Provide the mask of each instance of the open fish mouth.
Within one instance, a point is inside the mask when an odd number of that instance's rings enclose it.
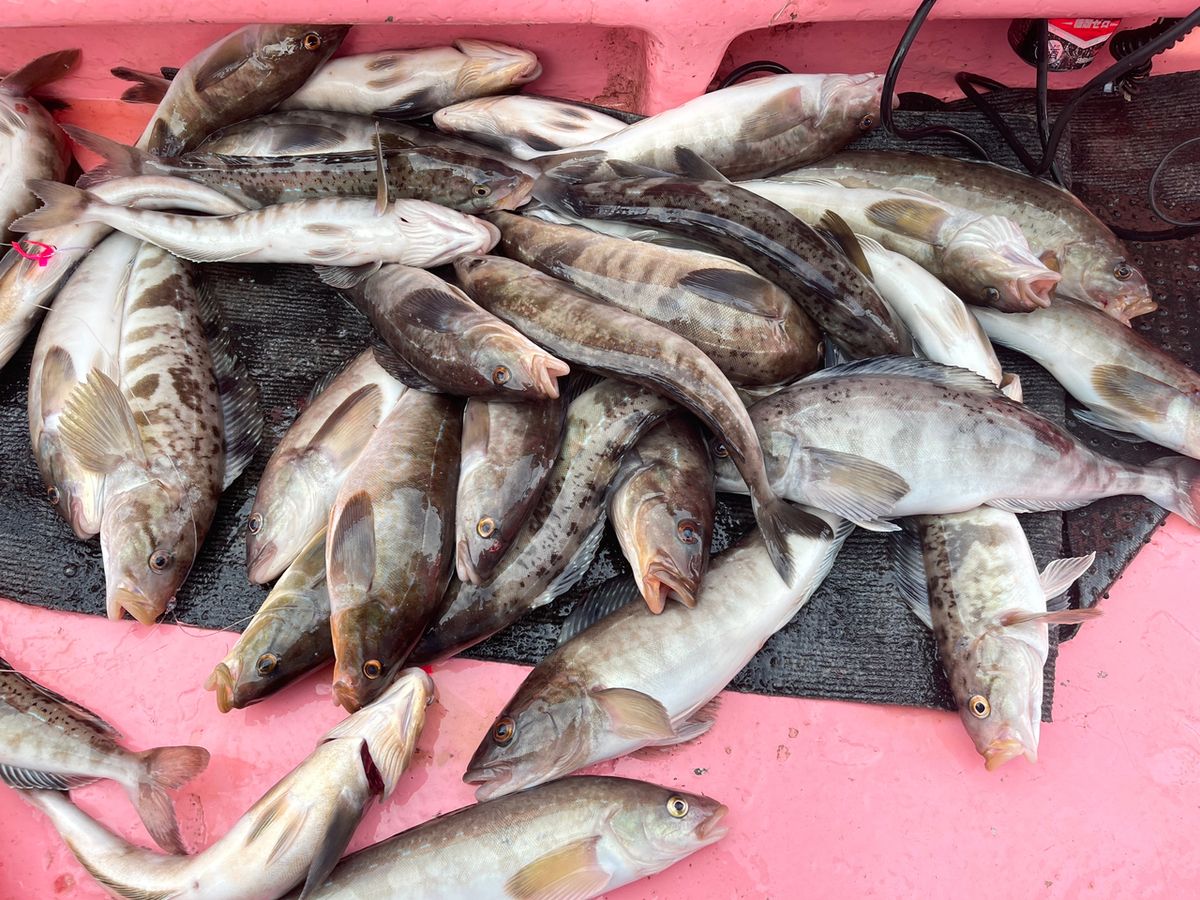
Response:
[[[1024,304],[1029,304],[1035,307],[1049,307],[1052,300],[1052,293],[1055,287],[1061,280],[1061,275],[1049,270],[1042,270],[1037,272],[1016,277],[1014,287],[1018,300]]]
[[[658,614],[664,611],[667,600],[672,595],[687,608],[694,608],[696,604],[696,593],[698,586],[695,580],[684,577],[671,566],[665,564],[659,559],[648,564],[642,580],[642,594],[651,612]]]
[[[993,771],[1011,760],[1023,755],[1032,763],[1036,763],[1037,759],[1036,749],[1027,747],[1023,741],[1014,737],[1001,737],[992,741],[982,752],[985,759],[985,766],[988,771]]]
[[[215,692],[215,698],[219,711],[224,714],[235,708],[234,695],[236,679],[226,664],[222,662],[217,665],[204,684],[205,690]]]
[[[356,686],[350,681],[344,677],[336,680],[332,687],[332,694],[334,702],[342,707],[349,713],[357,712],[363,705]]]
[[[109,593],[107,605],[107,611],[110,619],[119,620],[122,614],[122,610],[127,611],[135,620],[144,625],[153,625],[165,609],[139,591],[122,586],[118,586]]]
[[[457,542],[456,555],[456,571],[460,580],[475,585],[482,585],[482,580],[471,558],[469,544],[465,538]]]
[[[513,179],[514,183],[502,197],[491,206],[492,210],[515,210],[528,202],[531,197],[534,183],[533,177],[523,174]]]
[[[483,766],[469,768],[463,776],[464,783],[478,786],[476,790],[476,797],[478,801],[483,801],[531,786],[533,784],[514,784],[514,772],[510,766]]]
[[[532,386],[536,387],[538,393],[547,398],[554,399],[559,398],[559,388],[557,379],[568,375],[571,371],[569,365],[553,356],[536,354],[525,361],[530,375]]]

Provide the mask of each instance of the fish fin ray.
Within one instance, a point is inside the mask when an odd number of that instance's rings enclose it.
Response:
[[[1080,407],[1073,407],[1070,412],[1076,419],[1093,429],[1101,432],[1114,439],[1127,443],[1136,444],[1145,443],[1145,439],[1126,430],[1124,424],[1120,423],[1100,412],[1091,409]]]
[[[587,572],[603,538],[607,516],[602,513],[580,545],[574,556],[534,603],[533,608],[547,604],[571,589]]]
[[[38,57],[3,78],[3,87],[7,93],[17,96],[28,96],[39,88],[65,77],[78,65],[81,57],[81,49],[67,49],[46,54]]]
[[[131,797],[147,831],[158,845],[170,853],[187,853],[181,837],[174,807],[166,789],[176,789],[193,778],[207,767],[210,757],[208,751],[198,747],[180,746],[155,748],[136,755],[143,766],[143,776],[131,792]]]
[[[201,94],[223,81],[250,61],[250,57],[246,52],[240,32],[234,32],[210,52],[208,56],[193,75],[193,85],[196,92]]]
[[[763,285],[761,277],[741,270],[713,267],[694,270],[680,280],[679,286],[715,303],[750,314],[763,315],[762,309],[755,303],[745,298],[761,293]]]
[[[922,551],[919,540],[915,532],[906,529],[889,534],[889,543],[893,564],[894,584],[904,603],[925,627],[932,629],[932,615]]]
[[[127,146],[104,136],[70,124],[60,126],[74,143],[103,158],[103,162],[83,175],[76,183],[77,187],[85,189],[112,179],[146,174],[152,165],[149,155],[139,149]]]
[[[120,99],[125,103],[146,104],[158,104],[163,100],[170,86],[170,80],[156,73],[140,71],[127,67],[119,66],[111,69],[111,75],[123,81],[134,83],[123,92]]]
[[[102,474],[113,471],[125,458],[144,463],[146,457],[141,435],[132,410],[116,383],[108,376],[96,369],[91,369],[86,381],[76,386],[68,397],[61,417],[60,432],[65,448],[87,469]]]
[[[9,227],[12,232],[25,233],[39,231],[89,220],[88,215],[94,204],[104,205],[102,201],[85,191],[70,185],[39,179],[32,179],[27,182],[27,188],[43,201],[44,206],[15,220]]]
[[[589,591],[575,605],[571,612],[563,622],[558,639],[558,645],[562,645],[603,619],[632,602],[641,598],[636,582],[631,575],[612,577]]]
[[[308,446],[312,447],[321,446],[337,468],[343,469],[350,465],[359,455],[384,415],[382,392],[377,384],[366,384],[350,394],[330,415],[310,439]]]
[[[671,743],[676,741],[676,732],[664,705],[653,697],[643,692],[627,688],[594,688],[590,692],[592,698],[602,708],[609,719],[614,733],[624,739]]]
[[[1097,365],[1091,375],[1092,386],[1105,401],[1130,416],[1161,423],[1166,417],[1171,403],[1182,395],[1180,391],[1168,384],[1130,368],[1114,364]]]
[[[679,172],[690,178],[729,183],[729,179],[725,176],[714,166],[696,152],[685,146],[677,146],[674,150],[675,161]]]
[[[313,267],[319,279],[328,286],[341,290],[349,290],[356,287],[380,270],[383,264],[379,262],[370,262],[355,266],[317,265]]]
[[[299,900],[304,900],[324,883],[345,852],[363,816],[364,807],[343,791],[337,797],[333,814],[328,822],[319,846],[311,861],[304,884],[299,895]]]
[[[761,504],[752,497],[752,508],[770,558],[777,572],[786,584],[793,585],[795,572],[792,557],[787,538],[790,533],[810,538],[832,538],[832,531],[826,522],[817,516],[775,495]]]
[[[880,356],[836,365],[805,376],[802,382],[812,382],[853,375],[884,375],[914,378],[946,386],[993,396],[1004,396],[996,385],[987,379],[968,369],[944,365],[915,357],[893,356]]]
[[[349,498],[339,511],[327,545],[328,575],[330,582],[354,585],[364,591],[369,591],[373,585],[376,563],[376,539],[372,501],[369,494],[361,490]]]
[[[372,348],[377,363],[393,378],[409,388],[426,392],[439,393],[439,387],[432,382],[420,372],[399,353],[380,339],[373,342]]]
[[[98,779],[85,776],[71,776],[18,767],[0,763],[0,781],[17,790],[44,790],[67,791],[93,783]]]
[[[1102,609],[1093,608],[1066,609],[1054,611],[1038,612],[1014,611],[1001,615],[1000,624],[1005,627],[1010,627],[1035,622],[1051,625],[1065,625],[1082,624],[1098,617],[1102,614]]]
[[[866,207],[867,218],[874,224],[889,229],[930,244],[936,242],[941,229],[948,217],[948,213],[934,204],[913,198],[883,200]]]
[[[897,504],[910,490],[908,482],[896,472],[862,456],[821,448],[808,447],[797,444],[788,458],[786,471],[798,477],[797,494],[802,494],[806,502],[860,524],[872,524],[878,529],[878,520],[890,514]]]
[[[546,854],[521,868],[505,884],[506,894],[514,900],[584,900],[602,893],[611,880],[611,876],[601,866],[598,853],[599,835],[594,835],[570,843],[561,848]]]
[[[1043,592],[1048,603],[1064,595],[1071,585],[1093,565],[1097,554],[1093,552],[1084,556],[1069,558],[1061,558],[1050,562],[1040,572],[1039,579]]]
[[[863,248],[860,244],[859,239],[842,217],[832,210],[826,210],[818,222],[821,229],[861,273],[868,278],[873,279],[873,274]]]

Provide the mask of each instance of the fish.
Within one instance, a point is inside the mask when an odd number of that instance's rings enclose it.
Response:
[[[120,377],[117,358],[127,290],[133,265],[141,244],[136,239],[117,233],[105,238],[74,271],[61,290],[38,335],[29,375],[28,408],[31,443],[48,499],[80,539],[87,540],[100,533],[103,498],[103,478],[81,465],[65,451],[59,429],[65,405],[76,385],[85,383],[93,368],[115,381]]]
[[[445,814],[350,855],[310,897],[314,900],[369,900],[373,898],[418,895],[430,898],[489,897],[587,900],[660,871],[726,836],[726,807],[710,799],[643,782],[613,777],[585,776],[563,780],[525,793]]]
[[[1075,410],[1075,415],[1090,426],[1122,436],[1137,436],[1193,458],[1200,458],[1200,376],[1188,366],[1135,331],[1092,306],[1062,295],[1048,309],[1025,315],[1001,316],[982,309],[976,317],[992,341],[1027,355],[1043,367],[1086,409]]]
[[[347,847],[360,821],[377,797],[389,797],[409,764],[425,720],[427,706],[434,698],[433,682],[422,670],[408,670],[376,703],[343,720],[324,736],[312,753],[271,788],[211,846],[191,856],[164,856],[131,845],[85,814],[61,794],[32,790],[25,798],[49,819],[81,866],[109,893],[122,898],[203,898],[207,900],[270,900],[303,883],[299,896],[308,897],[325,881]]]
[[[403,370],[406,383],[454,395],[514,401],[547,399],[559,396],[558,379],[570,374],[570,366],[542,349],[505,322],[483,309],[456,287],[423,269],[389,264],[343,293],[369,320],[398,359],[392,362]]]
[[[984,504],[1016,513],[1076,508],[1107,496],[1141,495],[1200,527],[1200,462],[1175,455],[1143,465],[1125,464],[1092,451],[1063,428],[1004,395],[994,384],[966,370],[911,358],[881,358],[837,366],[809,376],[756,403],[751,410],[775,490],[788,499],[843,509],[836,487],[826,488],[822,474],[827,455],[860,454],[901,477],[909,488],[885,517],[963,512]],[[716,449],[717,490],[737,490],[733,468]],[[954,465],[930,465],[950,459]]]
[[[386,50],[339,58],[325,64],[298,90],[280,104],[280,109],[314,109],[409,118],[419,118],[461,101],[506,91],[534,80],[542,73],[542,67],[534,53],[496,42],[477,39],[458,39],[451,45],[410,50]]]
[[[244,26],[214,43],[189,60],[173,77],[136,146],[158,155],[179,156],[199,144],[209,133],[223,126],[270,111],[292,94],[336,52],[350,29],[349,25],[292,24],[284,25],[257,24]],[[144,88],[139,84],[130,92],[140,94]]]
[[[1055,560],[1039,571],[1017,518],[1009,512],[985,507],[948,516],[916,517],[914,530],[898,533],[893,547],[898,571],[896,583],[905,601],[936,638],[940,657],[964,725],[989,772],[1020,755],[1036,763],[1043,698],[1043,671],[1049,652],[1049,625],[1089,622],[1101,612],[1097,609],[1069,609],[1064,592],[1094,563],[1095,555]]]
[[[740,186],[783,207],[810,224],[817,225],[828,211],[835,213],[855,233],[873,238],[887,248],[905,255],[935,275],[967,302],[994,307],[1007,312],[1023,312],[1050,305],[1052,293],[1062,276],[1045,265],[1030,248],[1018,224],[1004,216],[980,214],[930,195],[908,190],[898,191],[851,187],[826,179],[800,179],[743,181]]]
[[[574,586],[590,565],[604,532],[606,497],[626,453],[650,427],[676,410],[666,398],[644,388],[606,379],[580,393],[568,406],[566,425],[561,448],[541,495],[525,523],[498,564],[491,582],[481,586],[454,580],[448,588],[443,607],[409,657],[411,664],[425,665],[448,658],[488,638],[530,611],[553,601]]]
[[[562,153],[597,153],[606,158],[682,173],[675,149],[682,146],[702,158],[728,178],[754,178],[819,160],[839,150],[875,126],[879,115],[883,77],[870,73],[855,75],[771,75],[712,91],[631,125],[611,135],[576,146]],[[606,177],[603,165],[592,177]]]
[[[715,517],[715,492],[712,462],[700,433],[686,417],[676,416],[662,423],[640,440],[625,461],[621,482],[609,499],[609,519],[644,600],[651,611],[660,614],[671,596],[689,608],[695,606],[697,593],[708,564]]]
[[[55,248],[53,260],[44,266],[10,248],[0,261],[0,368],[9,361],[52,302],[58,290],[77,265],[113,229],[98,223],[88,223],[84,225],[68,226],[28,234],[23,241],[34,257],[44,253],[46,245]],[[144,208],[183,209],[220,215],[245,211],[243,206],[217,191],[180,179],[156,177],[118,179],[96,187],[94,194],[114,203],[134,205]]]
[[[247,525],[246,550],[248,578],[253,583],[269,583],[281,574],[327,524],[330,509],[342,483],[380,422],[388,415],[407,388],[378,363],[375,350],[369,347],[352,358],[344,367],[331,373],[314,385],[309,399],[274,450],[263,471]]]
[[[580,290],[662,326],[689,340],[715,363],[734,385],[763,385],[787,382],[818,367],[820,335],[816,326],[792,299],[775,285],[743,265],[715,255],[595,234],[582,228],[553,224],[535,218],[500,212],[487,217],[501,232],[500,248],[509,257],[566,282]]]
[[[274,157],[252,156],[223,156],[193,153],[177,158],[156,156],[74,126],[64,126],[74,142],[101,156],[105,160],[76,183],[86,189],[112,178],[151,175],[185,178],[213,187],[250,208],[298,200],[337,196],[377,197],[381,156],[389,196],[430,201],[465,213],[516,208],[526,200],[533,183],[530,177],[488,157],[433,147],[376,148],[363,152]]]
[[[724,180],[714,171],[703,179],[639,174],[598,183],[572,183],[577,171],[592,169],[591,160],[577,160],[547,171],[534,185],[534,197],[553,208],[577,216],[651,226],[710,244],[715,250],[742,263],[789,294],[831,339],[854,358],[908,353],[912,348],[906,331],[864,275],[829,240],[782,207]],[[695,175],[705,174],[704,161],[692,159],[688,162]]]
[[[427,201],[402,199],[388,202],[381,215],[376,201],[361,197],[320,198],[277,204],[235,215],[200,216],[144,210],[105,203],[98,195],[72,186],[36,180],[30,186],[47,204],[13,223],[13,231],[28,231],[86,222],[100,222],[163,248],[176,256],[195,262],[227,261],[293,263],[341,267],[366,266],[373,271],[381,262],[400,262],[408,265],[439,266],[464,253],[488,251],[498,240],[498,232],[490,224]]]
[[[335,701],[352,713],[370,702],[387,687],[438,608],[449,579],[454,522],[454,504],[461,447],[462,410],[459,401],[437,394],[408,390],[380,424],[342,483],[329,514],[326,566],[335,659],[333,694]]]
[[[627,127],[627,123],[599,111],[575,104],[529,94],[518,94],[471,99],[441,108],[433,114],[433,123],[439,130],[498,148],[520,159],[531,160],[548,153],[573,147],[606,137]]]
[[[532,403],[504,403],[475,399],[468,400],[464,413],[461,461],[456,503],[455,554],[457,577],[463,582],[479,586],[490,581],[542,495],[560,450],[566,421],[566,403],[562,396]]]
[[[692,344],[667,329],[590,298],[567,285],[518,262],[497,257],[471,256],[456,261],[455,273],[469,294],[481,305],[569,363],[649,387],[684,407],[732,448],[731,455],[750,486],[755,519],[763,529],[781,574],[786,580],[790,568],[783,538],[789,530],[818,531],[824,526],[778,498],[769,485],[754,429],[742,400],[715,364]]]
[[[101,779],[110,779],[122,785],[154,841],[168,852],[185,853],[173,804],[166,790],[178,788],[205,770],[210,759],[207,749],[191,746],[159,747],[140,752],[129,751],[119,743],[120,734],[101,717],[15,670],[9,663],[0,658],[0,781],[22,791],[65,792]]]
[[[714,561],[702,584],[695,609],[671,603],[657,616],[642,603],[629,603],[591,625],[548,655],[530,672],[492,724],[469,763],[463,781],[476,787],[477,799],[488,800],[548,782],[598,762],[622,756],[647,746],[668,746],[697,738],[713,726],[713,700],[775,632],[790,622],[824,580],[852,526],[830,514],[814,511],[829,527],[828,535],[819,537],[788,535],[797,567],[797,581],[789,587],[775,571],[760,531],[755,528]]]
[[[990,163],[898,151],[846,151],[795,173],[802,178],[820,177],[890,189],[915,189],[985,215],[1000,215],[1017,222],[1034,252],[1051,268],[1063,275],[1056,291],[1094,305],[1123,322],[1158,308],[1144,275],[1131,263],[1129,251],[1110,229],[1074,195],[1048,181]]]
[[[223,713],[244,708],[263,699],[335,659],[330,626],[330,603],[325,569],[326,541],[323,529],[310,542],[280,577],[242,634],[204,683],[205,690],[214,691],[218,708]]]
[[[34,91],[68,75],[78,64],[81,54],[77,48],[43,55],[0,80],[0,160],[4,161],[0,174],[0,232],[6,244],[12,238],[7,232],[9,223],[36,208],[36,199],[25,183],[31,179],[62,180],[66,175],[71,158],[70,149],[60,128],[41,104],[31,96]]]

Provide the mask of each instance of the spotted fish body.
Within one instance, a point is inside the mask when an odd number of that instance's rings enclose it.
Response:
[[[530,160],[558,150],[566,149],[603,138],[626,127],[625,122],[596,110],[575,104],[527,94],[518,94],[472,99],[442,108],[434,113],[433,120],[438,129],[499,148],[522,160]]]

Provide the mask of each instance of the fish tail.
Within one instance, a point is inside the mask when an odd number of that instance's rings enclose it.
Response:
[[[1200,462],[1184,456],[1172,456],[1152,461],[1147,468],[1155,475],[1161,476],[1158,480],[1162,485],[1161,489],[1148,489],[1145,494],[1148,499],[1179,515],[1194,526],[1200,527]]]
[[[206,749],[190,746],[154,748],[137,755],[142,765],[142,777],[129,793],[149,834],[159,846],[171,853],[183,854],[187,852],[183,844],[173,803],[166,790],[179,787],[204,770],[209,763],[209,753]]]
[[[63,129],[75,143],[103,158],[103,163],[84,174],[76,183],[77,187],[86,189],[103,182],[116,178],[136,176],[148,173],[149,155],[132,147],[127,146],[101,135],[73,125],[62,125]]]
[[[89,220],[88,215],[92,203],[103,203],[91,194],[73,186],[47,180],[33,179],[26,184],[44,203],[43,207],[18,219],[10,225],[10,230],[20,233],[33,232]]]
[[[82,52],[78,49],[69,49],[44,55],[35,59],[3,79],[3,87],[7,93],[19,96],[27,96],[36,89],[64,77],[72,71],[79,61]]]
[[[145,103],[158,104],[163,100],[170,85],[170,80],[165,77],[124,67],[115,67],[111,71],[114,76],[124,81],[133,82],[131,86],[125,90],[121,97],[122,101],[128,103]]]
[[[789,503],[776,495],[772,494],[763,502],[752,496],[752,508],[773,565],[783,580],[789,585],[794,584],[794,563],[788,537],[797,536],[812,538],[832,537],[832,532],[825,522],[808,512]]]

